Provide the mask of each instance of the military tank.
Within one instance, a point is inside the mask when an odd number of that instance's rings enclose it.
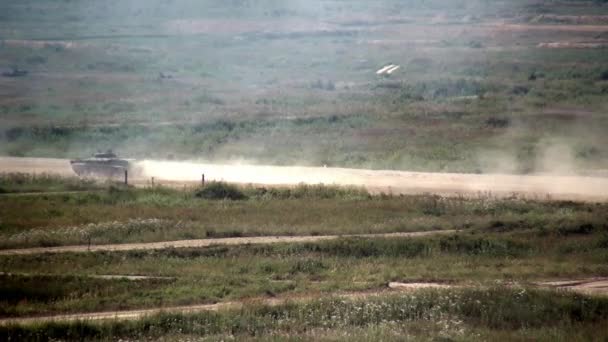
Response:
[[[75,173],[80,176],[98,177],[111,178],[124,176],[125,169],[127,170],[129,175],[135,176],[138,172],[134,164],[134,160],[130,159],[124,159],[120,158],[110,150],[106,152],[94,154],[91,158],[70,160],[71,166]]]

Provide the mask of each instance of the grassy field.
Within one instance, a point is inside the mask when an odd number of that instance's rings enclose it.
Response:
[[[171,315],[162,315],[135,322],[118,322],[95,325],[88,323],[67,324],[53,323],[32,327],[1,327],[0,334],[5,339],[51,339],[55,338],[86,339],[116,339],[120,338],[153,339],[181,340],[201,337],[213,340],[229,339],[268,340],[349,340],[366,341],[378,339],[400,341],[405,337],[416,340],[445,339],[462,341],[498,337],[504,340],[518,340],[522,338],[551,341],[557,339],[580,341],[605,338],[607,333],[605,325],[608,315],[608,303],[606,299],[588,298],[565,294],[556,294],[534,291],[516,291],[498,288],[488,291],[467,290],[463,291],[424,291],[414,296],[381,296],[368,301],[354,300],[329,299],[303,304],[288,304],[270,308],[252,305],[237,311],[200,314],[188,317]]]
[[[272,189],[253,187],[232,188],[219,182],[220,189],[229,188],[243,196],[242,200],[222,200],[198,197],[196,189],[186,191],[160,187],[152,187],[140,189],[109,186],[97,191],[19,196],[0,196],[0,224],[1,248],[160,241],[203,238],[281,235],[318,235],[384,233],[452,229],[522,230],[552,231],[602,230],[606,225],[608,212],[604,203],[545,202],[522,199],[499,200],[486,195],[475,198],[445,198],[431,195],[409,196],[377,195],[371,196],[363,189],[300,185],[294,188]],[[211,196],[224,196],[223,192],[212,192]],[[24,182],[26,188],[32,187]]]
[[[608,3],[602,1],[455,0],[287,0],[127,0],[118,2],[88,1],[21,0],[0,2],[0,155],[66,158],[84,157],[98,150],[113,149],[122,156],[139,159],[160,159],[452,172],[551,173],[584,173],[608,169],[608,58]],[[116,340],[395,341],[462,341],[479,340],[602,341],[608,339],[608,298],[543,287],[538,282],[608,277],[608,204],[538,199],[420,195],[371,194],[361,188],[314,185],[287,187],[238,186],[212,182],[203,188],[133,187],[92,180],[51,175],[0,174],[0,250],[35,247],[137,243],[216,238],[342,235],[455,230],[459,232],[413,237],[349,237],[297,243],[222,245],[194,248],[15,255],[0,255],[0,341]],[[161,313],[131,321],[3,323],[7,318],[22,319],[40,316],[158,308],[233,302],[244,306],[197,313]],[[389,288],[391,282],[443,284],[444,288],[403,291]],[[402,66],[391,76],[377,76],[376,71],[388,63]]]
[[[193,314],[163,314],[132,322],[82,323],[46,323],[2,326],[0,333],[6,339],[134,339],[253,338],[264,340],[304,340],[323,339],[398,340],[403,334],[422,341],[429,336],[452,338],[457,340],[535,337],[582,340],[605,337],[606,299],[537,289],[537,281],[608,276],[608,229],[605,204],[490,198],[444,198],[430,195],[410,196],[371,195],[361,189],[303,185],[293,188],[260,188],[211,182],[205,189],[133,188],[89,182],[81,192],[48,192],[81,181],[48,176],[41,184],[33,177],[5,175],[2,183],[17,194],[0,195],[2,248],[157,241],[181,239],[269,235],[311,235],[463,229],[459,234],[409,238],[344,238],[328,241],[113,252],[96,252],[0,256],[0,318],[166,307],[239,301],[249,302],[243,309]],[[409,293],[391,292],[386,285],[391,282],[433,282],[451,285],[457,288]],[[367,299],[321,299],[352,293],[379,293]],[[254,303],[274,298],[296,300],[272,307]],[[18,194],[36,184],[39,194]],[[135,279],[106,276],[141,276]]]
[[[415,340],[443,339],[456,340],[486,339],[517,340],[528,338],[550,341],[555,340],[585,341],[591,339],[601,340],[607,336],[606,325],[608,314],[608,303],[606,299],[588,298],[573,295],[521,290],[516,291],[498,288],[487,291],[470,290],[460,291],[423,291],[414,296],[381,296],[367,301],[357,300],[329,299],[300,304],[287,304],[270,308],[251,305],[237,311],[215,312],[186,316],[165,314],[134,322],[116,322],[100,324],[82,323],[51,323],[30,327],[0,327],[0,334],[5,340],[18,339],[46,340],[51,339],[85,339],[114,340],[125,338],[160,340],[220,339],[277,340],[347,340],[368,341],[381,339],[399,341],[405,337]]]
[[[567,171],[608,167],[606,147],[608,70],[604,49],[544,48],[538,44],[554,42],[603,42],[608,30],[590,18],[581,24],[596,24],[591,30],[576,30],[577,24],[557,22],[539,15],[594,15],[608,12],[608,7],[600,2],[579,5],[576,1],[536,3],[525,1],[474,1],[445,3],[438,1],[320,1],[317,5],[298,1],[281,2],[153,1],[142,6],[131,0],[111,8],[92,2],[57,2],[45,0],[2,3],[2,53],[0,67],[18,66],[31,72],[23,78],[0,78],[0,153],[18,156],[83,157],[99,149],[113,148],[123,155],[138,158],[184,158],[217,161],[246,160],[257,163],[315,165],[459,172],[501,171],[506,172]],[[374,72],[387,63],[399,64],[403,68],[389,78],[379,77]]]
[[[390,281],[417,282],[439,281],[443,283],[475,286],[511,282],[525,284],[546,279],[572,279],[608,275],[607,259],[608,231],[604,228],[596,232],[552,233],[529,232],[501,233],[475,232],[446,237],[373,239],[355,238],[313,243],[230,247],[212,247],[201,249],[172,249],[157,251],[106,252],[0,257],[0,271],[12,274],[2,276],[0,294],[3,304],[2,316],[24,316],[40,314],[128,309],[147,307],[201,304],[260,297],[288,296],[311,293],[327,294],[360,290],[384,290]],[[122,280],[89,278],[95,275],[135,275],[157,277],[147,280]],[[41,282],[47,285],[42,289],[38,286]]]

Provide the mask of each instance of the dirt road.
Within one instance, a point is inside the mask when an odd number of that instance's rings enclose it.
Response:
[[[411,194],[430,193],[443,195],[474,196],[489,194],[499,197],[505,197],[514,195],[542,199],[548,198],[561,200],[602,201],[608,200],[608,177],[537,175],[471,174],[437,173],[314,167],[287,167],[237,164],[225,165],[187,162],[154,161],[146,160],[138,163],[145,170],[142,178],[132,180],[134,184],[146,185],[153,176],[158,184],[198,184],[203,173],[207,180],[222,180],[230,182],[246,184],[282,185],[311,184],[329,184],[362,186],[373,192],[382,192],[396,194]],[[74,175],[68,160],[60,159],[0,157],[0,172],[54,173],[67,176]]]
[[[307,242],[312,242],[342,238],[363,237],[383,237],[387,238],[394,237],[417,237],[444,234],[451,234],[459,231],[454,230],[443,230],[439,231],[412,232],[379,234],[330,235],[308,236],[270,236],[208,239],[185,240],[144,243],[115,244],[103,245],[83,245],[73,246],[43,247],[0,250],[0,255],[26,255],[46,253],[88,252],[109,251],[151,250],[174,248],[191,248],[206,247],[218,245],[238,245],[259,244],[282,243]]]

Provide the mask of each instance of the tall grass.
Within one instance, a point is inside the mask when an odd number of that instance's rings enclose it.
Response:
[[[608,299],[549,292],[496,288],[487,291],[469,290],[422,291],[409,295],[385,295],[374,298],[354,300],[335,298],[301,303],[295,302],[272,307],[257,305],[249,305],[240,310],[201,313],[188,315],[176,314],[162,314],[136,321],[120,321],[96,324],[91,322],[65,323],[47,323],[22,327],[16,326],[0,327],[0,337],[4,340],[36,340],[63,339],[67,340],[98,339],[158,339],[166,336],[186,334],[200,337],[221,336],[259,337],[278,332],[287,336],[300,334],[319,329],[335,330],[412,322],[426,323],[430,322],[451,326],[445,333],[454,337],[465,332],[461,330],[483,329],[505,331],[514,331],[538,328],[553,327],[566,336],[572,326],[583,323],[600,324],[608,322]]]

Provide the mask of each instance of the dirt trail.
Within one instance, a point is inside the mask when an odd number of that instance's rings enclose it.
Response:
[[[4,326],[12,324],[26,325],[57,321],[65,322],[76,321],[124,320],[134,320],[161,313],[172,313],[189,314],[210,311],[237,309],[249,304],[259,304],[269,306],[274,306],[290,302],[304,302],[320,298],[319,295],[302,295],[280,298],[253,298],[242,301],[224,302],[213,304],[207,304],[158,308],[134,310],[82,313],[35,317],[8,318],[0,319],[0,326]],[[328,297],[349,298],[353,299],[370,297],[386,293],[391,289],[380,289],[373,291],[346,292],[327,294]]]
[[[571,280],[567,280],[544,282],[540,282],[534,283],[541,287],[549,287],[562,290],[568,290],[590,295],[608,295],[608,278],[591,278],[587,279]]]
[[[430,193],[451,196],[476,196],[488,194],[499,197],[519,196],[533,198],[584,201],[608,201],[608,178],[603,177],[542,175],[467,174],[414,172],[400,171],[313,167],[290,167],[251,165],[227,165],[186,162],[152,161],[148,160],[137,163],[144,168],[143,178],[131,180],[137,185],[146,185],[153,176],[158,184],[191,185],[200,183],[201,174],[205,174],[206,180],[222,180],[235,183],[271,185],[327,184],[362,186],[375,193],[382,192],[396,194],[413,194]],[[68,160],[61,159],[0,157],[0,172],[52,173],[68,176],[74,176]]]
[[[223,303],[172,307],[122,311],[97,312],[89,313],[85,313],[67,314],[50,316],[19,318],[12,318],[0,319],[0,326],[15,324],[25,325],[30,324],[36,324],[55,321],[69,322],[72,321],[87,321],[110,320],[133,320],[160,313],[194,313],[206,311],[216,311],[220,309],[229,309],[242,307],[243,303],[233,302],[225,302]],[[271,299],[263,304],[272,305]]]
[[[58,321],[66,322],[75,321],[125,320],[134,320],[161,313],[183,314],[234,309],[238,309],[248,304],[258,304],[272,306],[283,304],[289,302],[302,302],[320,298],[320,295],[302,295],[282,298],[255,298],[242,301],[224,302],[220,303],[145,309],[135,310],[81,313],[36,317],[24,317],[0,319],[0,326],[15,324],[24,325]],[[365,291],[327,294],[327,296],[350,299],[362,299],[397,291],[408,292],[423,289],[437,289],[462,288],[470,285],[460,285],[437,283],[428,283],[422,282],[410,283],[390,282],[387,288]],[[585,294],[608,295],[608,278],[592,278],[583,280],[571,281],[541,282],[534,284],[540,287],[561,289],[565,287],[573,291]],[[590,293],[586,288],[601,288],[603,290]],[[571,286],[572,283],[585,284],[585,288],[580,288],[575,285]]]
[[[444,234],[450,234],[458,232],[457,230],[443,230],[439,231],[411,232],[398,233],[372,234],[333,235],[317,236],[271,236],[228,238],[185,240],[144,243],[115,244],[103,245],[87,245],[29,248],[0,250],[0,255],[26,255],[48,253],[87,252],[112,251],[151,250],[174,248],[190,248],[207,247],[217,245],[236,245],[259,244],[282,243],[307,242],[312,242],[342,238],[357,237],[384,237],[388,238],[393,237],[417,237]]]
[[[555,24],[519,24],[497,23],[493,23],[489,24],[481,24],[480,26],[499,31],[506,31],[510,32],[515,31],[543,31],[566,32],[604,32],[608,31],[608,25],[593,25]]]
[[[87,274],[82,275],[77,275],[77,277],[94,279],[113,280],[129,280],[133,281],[148,280],[175,280],[175,277],[155,276],[133,275],[107,275]],[[17,277],[65,277],[70,275],[60,274],[46,274],[22,273],[0,272],[0,276]]]
[[[568,291],[589,295],[593,295],[608,296],[608,277],[597,277],[595,278],[578,279],[547,281],[542,281],[532,282],[531,285],[541,288]],[[397,282],[391,282],[387,285],[390,289],[407,290],[414,290],[426,288],[439,288],[443,289],[450,288],[461,288],[470,287],[470,285],[464,284],[455,284],[432,282],[415,282],[411,283]],[[506,284],[509,286],[517,286],[514,284]]]

